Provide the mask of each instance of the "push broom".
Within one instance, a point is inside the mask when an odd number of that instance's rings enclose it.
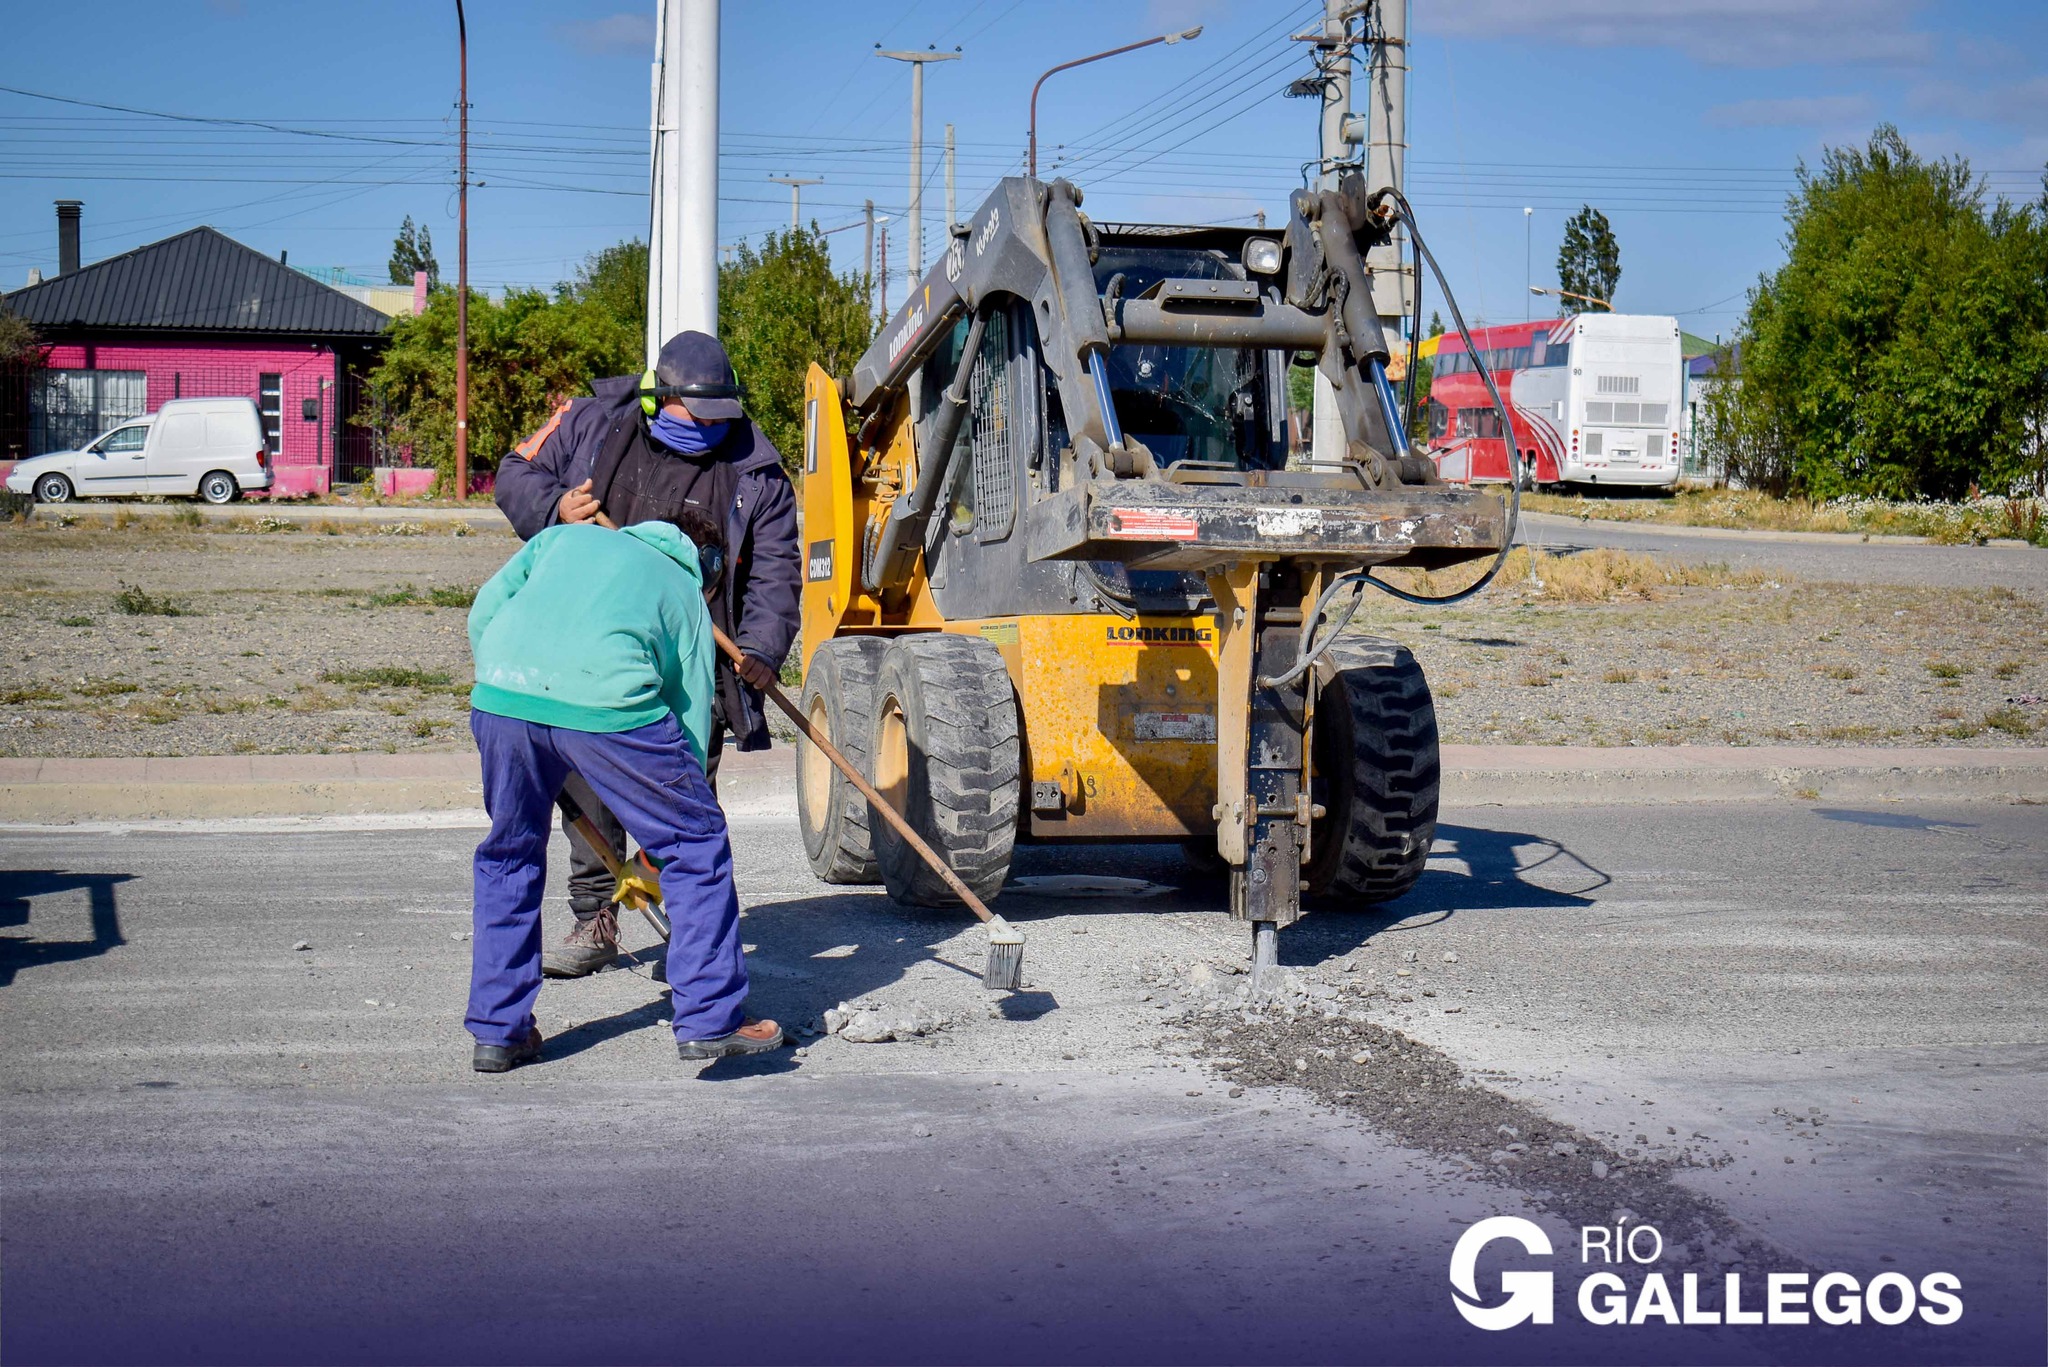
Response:
[[[859,772],[837,747],[825,738],[773,682],[762,691],[869,802],[871,806],[988,928],[988,948],[982,983],[988,991],[1015,991],[1021,988],[1025,937],[1002,917],[991,912],[953,870]],[[565,796],[559,799],[564,811],[616,879],[615,899],[639,910],[666,941],[670,928],[661,909],[658,880],[642,853],[624,864],[612,857],[609,844],[580,810]],[[714,624],[712,630],[719,648],[737,664],[745,659],[738,647]]]

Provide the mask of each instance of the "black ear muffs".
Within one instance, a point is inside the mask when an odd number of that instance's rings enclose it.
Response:
[[[698,546],[700,577],[706,593],[717,590],[720,586],[725,566],[725,553],[723,547],[715,542]]]
[[[651,418],[657,413],[661,405],[670,400],[695,398],[744,399],[746,392],[745,387],[737,384],[707,384],[667,385],[658,381],[654,371],[648,369],[641,378],[637,390],[642,411]]]

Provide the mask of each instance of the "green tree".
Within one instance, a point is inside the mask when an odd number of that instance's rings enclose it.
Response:
[[[738,378],[747,391],[746,408],[794,470],[802,448],[802,402],[805,371],[813,361],[835,376],[847,373],[875,334],[869,290],[859,273],[835,274],[823,235],[812,228],[769,233],[759,250],[743,241],[735,258],[720,268],[720,332]]]
[[[1581,209],[1566,221],[1557,261],[1560,290],[1611,302],[1621,274],[1618,245],[1606,216],[1589,205],[1582,205]],[[1578,299],[1561,297],[1561,312],[1578,313],[1597,307]]]
[[[593,378],[640,371],[644,337],[598,306],[573,299],[552,299],[537,289],[512,291],[500,302],[472,290],[469,307],[470,455],[474,467],[485,470],[543,423],[560,401],[586,393]],[[370,377],[386,409],[392,441],[411,447],[417,462],[433,464],[447,477],[453,466],[456,300],[454,290],[436,290],[419,316],[394,320],[386,350]]]
[[[37,335],[30,323],[0,304],[0,363],[31,360],[38,349]]]
[[[649,260],[647,243],[638,239],[624,241],[588,255],[572,280],[557,284],[557,297],[597,307],[636,335],[644,337],[646,331]]]
[[[2001,493],[2042,479],[2042,434],[2048,423],[2048,228],[2042,205],[1985,204],[1984,189],[1962,157],[1927,161],[1913,152],[1894,127],[1885,124],[1861,147],[1826,149],[1818,172],[1802,167],[1787,212],[1786,263],[1753,290],[1741,331],[1740,388],[1727,396],[1725,422],[1738,461],[1749,460],[1768,481],[1805,496],[1959,497],[1975,486]]]
[[[429,229],[424,224],[417,226],[408,214],[404,219],[395,241],[388,266],[391,284],[412,285],[417,270],[427,272],[429,288],[437,287],[440,281],[438,264],[434,256]]]

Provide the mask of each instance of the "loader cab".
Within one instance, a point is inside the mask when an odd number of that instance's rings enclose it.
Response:
[[[931,566],[933,587],[953,599],[963,592],[962,580],[1032,582],[1041,577],[1059,579],[1056,597],[1070,597],[1066,569],[1027,565],[1015,540],[1025,508],[1072,478],[1070,438],[1054,373],[1044,360],[1037,322],[1027,301],[1012,297],[991,309],[971,375],[967,412],[954,441],[954,476],[944,496],[944,522]],[[1286,462],[1286,352],[1254,348],[1120,344],[1106,358],[1112,397],[1123,431],[1149,449],[1161,467],[1252,472],[1284,469]],[[1241,231],[1147,227],[1104,229],[1094,267],[1098,293],[1130,299],[1153,297],[1165,280],[1251,280],[1239,262]],[[1201,576],[1172,571],[1130,571],[1116,562],[1089,562],[1080,574],[1092,589],[1142,612],[1196,612],[1207,597]],[[958,318],[919,369],[911,385],[920,462],[938,460],[927,446],[971,329],[965,315]]]
[[[1163,468],[1186,462],[1244,470],[1274,469],[1285,465],[1284,356],[1252,348],[1122,344],[1112,348],[1107,362],[1113,399],[1123,431],[1144,444]],[[1106,296],[1139,299],[1154,297],[1166,280],[1245,280],[1247,275],[1233,257],[1220,247],[1141,246],[1110,240],[1101,247],[1095,267],[1098,290]]]
[[[1245,471],[1281,469],[1286,465],[1286,353],[1252,348],[1124,344],[1113,347],[1106,361],[1113,400],[1123,432],[1144,444],[1161,467],[1189,464]],[[951,490],[956,522],[978,522],[982,541],[1008,535],[1000,503],[1015,504],[1015,490],[1034,477],[1044,493],[1058,491],[1061,453],[1071,444],[1053,372],[1043,363],[1035,318],[1021,299],[993,310],[973,372],[970,413],[954,443],[972,472]],[[1131,299],[1152,297],[1167,280],[1242,280],[1248,277],[1231,252],[1221,247],[1135,246],[1107,239],[1094,266],[1098,291]],[[968,320],[962,315],[920,369],[915,403],[921,436],[930,431],[968,335]],[[1003,460],[997,448],[1011,449],[1019,460]]]

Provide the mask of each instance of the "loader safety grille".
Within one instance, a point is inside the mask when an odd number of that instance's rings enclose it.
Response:
[[[997,311],[990,316],[972,374],[971,434],[973,494],[976,538],[983,543],[1000,541],[1011,535],[1016,515],[1014,480],[1015,455],[1010,439],[1013,385],[1011,371],[1017,360],[1010,345],[1010,320],[1007,312]]]

